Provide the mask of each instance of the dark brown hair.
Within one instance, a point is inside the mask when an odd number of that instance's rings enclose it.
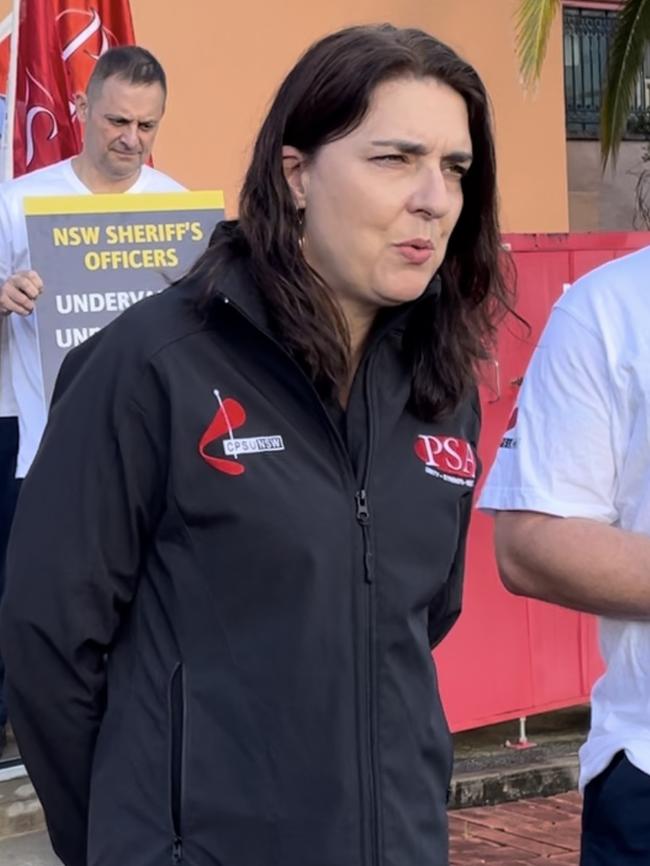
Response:
[[[252,274],[264,298],[278,336],[290,353],[302,364],[320,391],[335,396],[347,380],[349,369],[349,335],[341,310],[332,294],[305,261],[300,248],[301,227],[293,199],[283,173],[282,145],[291,145],[310,157],[323,145],[345,136],[362,123],[377,85],[391,79],[433,77],[459,92],[467,105],[474,160],[463,181],[464,205],[441,268],[442,292],[418,301],[418,315],[409,317],[402,344],[412,370],[412,407],[422,419],[432,419],[455,408],[475,382],[477,365],[492,340],[498,318],[510,308],[510,293],[500,269],[500,244],[498,224],[495,156],[487,94],[477,72],[446,45],[420,30],[381,25],[354,27],[331,34],[310,47],[283,81],[259,133],[240,197],[240,220],[234,232],[216,233],[216,239],[189,275],[207,283],[205,299],[209,302],[218,290],[219,265],[234,249],[247,252]]]
[[[160,84],[166,97],[167,91],[166,75],[159,61],[147,50],[138,46],[127,45],[112,48],[101,55],[96,63],[87,85],[87,92],[92,95],[93,91],[98,92],[105,80],[112,77],[116,77],[130,84],[147,86],[156,83]]]

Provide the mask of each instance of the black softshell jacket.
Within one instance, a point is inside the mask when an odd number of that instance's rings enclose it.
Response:
[[[408,409],[410,381],[400,348],[405,318],[419,310],[403,311],[374,339],[356,375],[343,425],[321,402],[307,377],[272,337],[263,307],[241,261],[225,272],[210,316],[196,313],[197,287],[184,283],[138,304],[66,359],[41,449],[22,489],[10,545],[7,588],[0,626],[12,720],[28,770],[44,805],[53,845],[66,866],[442,866],[448,863],[445,803],[452,765],[451,745],[430,652],[459,614],[465,540],[477,467],[478,413],[475,394],[439,423],[422,423]]]

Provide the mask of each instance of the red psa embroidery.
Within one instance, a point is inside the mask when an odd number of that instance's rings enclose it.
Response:
[[[213,468],[219,471],[232,476],[240,475],[245,472],[245,467],[239,460],[214,457],[206,452],[207,446],[228,436],[232,436],[232,431],[242,426],[246,420],[246,413],[243,407],[235,400],[231,398],[227,398],[221,401],[219,397],[219,407],[210,424],[201,437],[199,444],[199,452],[202,458]]]
[[[425,465],[425,472],[446,481],[473,487],[476,478],[477,464],[473,449],[469,443],[456,437],[440,435],[419,435],[415,442],[415,452],[418,457]]]

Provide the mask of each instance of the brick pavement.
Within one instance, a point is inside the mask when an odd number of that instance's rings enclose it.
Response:
[[[567,866],[578,866],[581,799],[577,791],[547,798],[537,798],[487,807],[464,809],[450,812],[451,866],[538,866],[560,864]]]

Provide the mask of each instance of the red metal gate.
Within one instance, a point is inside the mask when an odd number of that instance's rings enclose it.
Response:
[[[456,731],[584,702],[603,666],[598,653],[595,618],[550,605],[509,595],[499,583],[492,544],[492,519],[475,511],[470,532],[463,615],[449,637],[436,652],[441,691],[452,730]],[[482,389],[483,429],[480,446],[485,478],[516,400],[519,379],[523,376],[532,351],[554,303],[567,285],[596,266],[650,244],[650,232],[605,234],[507,235],[503,240],[511,249],[518,273],[518,310],[533,329],[529,337],[515,322],[506,323],[499,334],[498,360]]]

